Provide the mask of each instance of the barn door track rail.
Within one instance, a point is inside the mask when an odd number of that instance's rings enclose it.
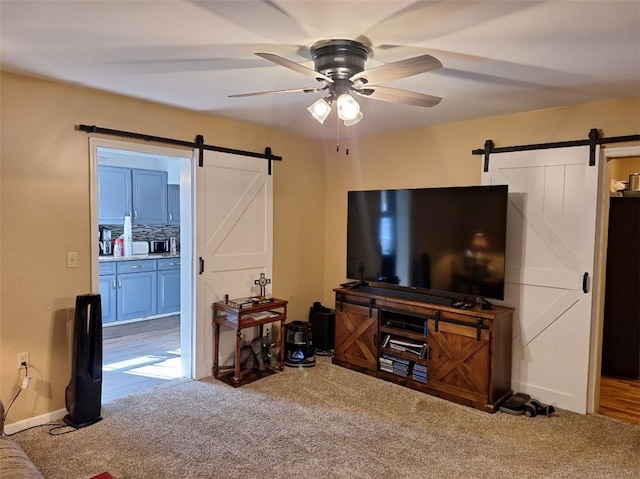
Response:
[[[599,130],[594,128],[589,131],[588,139],[535,144],[513,146],[501,147],[495,147],[493,140],[489,139],[485,141],[484,148],[472,150],[472,155],[484,155],[484,166],[483,171],[488,173],[490,155],[496,153],[536,150],[581,146],[590,146],[590,154],[589,165],[593,167],[596,163],[596,145],[627,142],[640,141],[640,134],[606,138],[601,136]]]
[[[272,175],[272,161],[282,161],[282,157],[273,155],[270,147],[266,147],[264,153],[254,152],[223,147],[205,144],[203,135],[197,135],[194,141],[187,141],[125,131],[100,127],[93,125],[87,125],[81,124],[76,126],[77,130],[86,132],[127,138],[141,140],[151,142],[167,144],[189,148],[197,148],[199,151],[199,166],[202,167],[204,159],[204,150],[219,152],[264,159],[268,160],[268,174]]]

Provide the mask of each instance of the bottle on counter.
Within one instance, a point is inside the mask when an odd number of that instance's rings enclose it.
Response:
[[[122,256],[129,257],[133,256],[132,226],[131,216],[127,215],[124,218],[124,224],[123,226],[124,232],[122,236],[123,241]]]
[[[113,255],[115,257],[119,257],[123,256],[123,249],[124,249],[123,245],[123,241],[121,238],[117,238],[114,242]]]

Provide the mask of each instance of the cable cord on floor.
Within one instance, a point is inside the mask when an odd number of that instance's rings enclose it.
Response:
[[[4,433],[3,435],[6,437],[11,437],[29,430],[43,427],[54,426],[56,426],[49,431],[50,436],[51,435],[60,435],[58,434],[51,434],[51,431],[58,428],[66,427],[70,427],[65,424],[53,423],[44,423],[46,424],[42,424],[29,427],[15,432],[11,434],[8,434]],[[68,432],[72,432],[74,431],[70,431]]]
[[[3,430],[2,435],[6,437],[10,437],[23,432],[33,429],[41,427],[54,426],[48,431],[49,435],[56,436],[70,433],[78,430],[66,424],[52,423],[47,423],[26,428],[11,434],[6,434]],[[5,422],[7,417],[12,406],[20,394],[24,387],[20,387],[8,406],[4,415]],[[22,382],[28,378],[28,365],[23,363],[25,370],[25,377]],[[71,428],[71,430],[59,433],[55,433],[53,432],[64,428]]]
[[[53,424],[49,424],[55,426],[48,431],[49,436],[58,436],[68,434],[76,431],[79,429],[72,426],[65,424],[60,425],[60,424],[55,425]],[[59,433],[53,432],[60,429],[64,429],[65,428],[72,428],[63,432],[57,432]]]

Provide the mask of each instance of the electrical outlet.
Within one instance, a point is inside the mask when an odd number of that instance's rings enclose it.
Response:
[[[17,363],[18,369],[22,369],[24,367],[22,364],[23,362],[27,364],[27,366],[30,364],[29,359],[29,352],[22,352],[17,355]]]

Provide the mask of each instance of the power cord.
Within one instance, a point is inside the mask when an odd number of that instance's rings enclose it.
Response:
[[[67,427],[67,424],[63,425],[56,423],[48,423],[46,424],[42,424],[29,427],[15,432],[11,434],[4,434],[5,437],[11,437],[22,433],[32,429],[41,428],[39,427],[56,426],[49,430],[49,434],[52,435],[61,435],[59,434],[51,434],[51,430],[52,431],[59,428],[66,427]],[[71,432],[75,431],[75,429],[72,431],[68,431]]]
[[[59,436],[67,434],[74,432],[76,432],[78,429],[72,426],[65,424],[49,424],[47,425],[56,426],[51,428],[47,433],[51,436]],[[60,429],[64,429],[67,428],[72,428],[63,432],[54,432],[59,430]]]
[[[76,431],[77,429],[65,424],[51,423],[33,426],[8,435],[3,431],[2,435],[6,437],[10,437],[23,432],[40,427],[53,426],[48,433],[53,436],[57,436]],[[6,410],[3,420],[7,418],[10,410],[12,406],[24,388],[25,389],[29,387],[31,378],[28,373],[28,364],[24,361],[20,364],[25,370],[25,376],[22,381],[22,384],[11,401]],[[71,427],[71,430],[60,433],[54,433],[56,430]]]
[[[20,364],[25,370],[25,377],[23,378],[22,385],[13,398],[7,408],[4,416],[3,420],[7,420],[6,419],[12,406],[20,394],[22,390],[27,388],[29,386],[31,377],[28,374],[28,364],[24,361]]]

